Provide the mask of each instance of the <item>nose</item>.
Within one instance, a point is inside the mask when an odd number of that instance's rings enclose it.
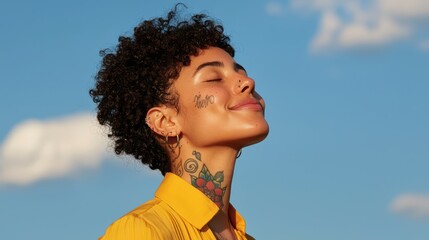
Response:
[[[255,81],[252,79],[248,77],[244,77],[242,76],[238,78],[237,89],[237,93],[252,92],[254,92],[255,88]]]

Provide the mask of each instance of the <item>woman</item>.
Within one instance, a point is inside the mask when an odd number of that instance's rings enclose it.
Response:
[[[233,60],[234,51],[222,27],[202,14],[198,14],[186,21],[177,21],[176,10],[172,10],[167,17],[145,21],[135,28],[133,37],[120,37],[117,47],[114,51],[102,51],[103,61],[96,78],[96,86],[89,92],[98,107],[98,119],[100,124],[110,126],[109,137],[114,140],[116,154],[131,154],[137,159],[151,168],[160,170],[165,177],[155,194],[155,198],[145,203],[116,221],[107,229],[103,239],[252,239],[246,234],[244,220],[229,202],[235,162],[243,147],[259,142],[267,136],[269,128],[264,116],[264,101],[255,91],[255,82],[247,76],[245,69]]]

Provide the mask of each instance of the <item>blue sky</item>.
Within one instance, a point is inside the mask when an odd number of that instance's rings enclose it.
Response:
[[[222,22],[236,49],[236,59],[256,81],[258,90],[267,102],[266,114],[271,130],[266,141],[245,149],[237,164],[233,188],[232,202],[247,220],[248,232],[258,239],[339,240],[424,240],[429,235],[429,3],[425,0],[349,0],[295,0],[291,1],[183,1],[188,7],[184,15],[202,11]],[[98,50],[115,46],[119,35],[128,35],[141,20],[163,15],[175,4],[171,1],[105,1],[101,4],[93,0],[57,1],[7,1],[0,2],[0,110],[0,231],[5,239],[96,239],[112,221],[151,198],[162,177],[126,157],[114,157],[94,120],[95,106],[87,94],[100,61]]]

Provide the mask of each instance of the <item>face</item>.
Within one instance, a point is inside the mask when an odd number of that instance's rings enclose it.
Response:
[[[178,121],[181,127],[182,137],[196,147],[221,146],[230,146],[238,149],[261,141],[267,136],[269,128],[264,116],[265,103],[255,90],[255,82],[247,76],[245,69],[240,65],[226,52],[219,48],[212,47],[201,51],[199,55],[192,57],[190,66],[183,67],[177,80],[173,83],[173,87],[179,96],[179,104]]]

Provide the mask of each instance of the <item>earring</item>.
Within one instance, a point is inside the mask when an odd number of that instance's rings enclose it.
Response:
[[[237,159],[241,156],[242,152],[242,149],[240,149],[236,156],[236,160]]]
[[[152,127],[150,121],[150,117],[148,117],[150,116],[146,117],[145,122],[147,126],[148,124],[148,127],[152,129]]]
[[[181,147],[180,144],[180,139],[179,135],[180,134],[176,135],[176,146],[175,144],[174,149],[178,148],[179,147],[180,148]]]
[[[171,146],[168,142],[168,137],[169,139],[168,133],[165,137],[165,141],[166,145],[170,148],[171,151],[173,151],[179,147],[179,148],[181,147],[180,143],[180,139],[179,135],[180,134],[176,135],[176,144],[173,146]]]

